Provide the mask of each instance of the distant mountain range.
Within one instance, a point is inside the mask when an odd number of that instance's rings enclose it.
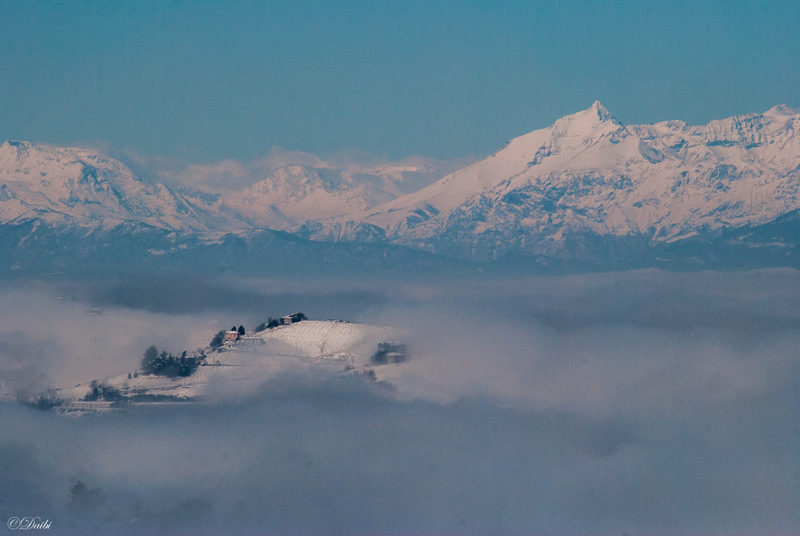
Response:
[[[700,126],[689,126],[679,121],[626,127],[597,101],[590,108],[557,120],[552,126],[518,137],[485,159],[457,171],[416,192],[363,212],[309,225],[310,236],[320,239],[349,239],[367,235],[380,236],[393,243],[483,258],[496,258],[510,252],[570,257],[570,242],[585,236],[643,239],[652,244],[671,243],[712,231],[764,224],[800,208],[800,112],[786,107],[776,107],[762,114],[738,116]]]
[[[163,185],[148,183],[136,177],[124,164],[92,150],[77,148],[61,148],[22,142],[8,141],[0,145],[0,224],[19,224],[34,221],[55,226],[71,226],[95,229],[111,229],[126,223],[134,223],[156,228],[186,231],[209,230],[211,226],[237,225],[237,215],[214,209],[220,196],[184,195]]]
[[[269,228],[283,231],[311,220],[358,212],[413,191],[438,178],[436,162],[429,159],[411,158],[401,162],[334,165],[308,154],[294,153],[297,162],[289,160],[278,166],[264,169],[265,177],[251,186],[224,193],[199,190],[176,184],[170,186],[139,178],[123,163],[91,149],[54,147],[26,142],[7,141],[0,146],[0,224],[36,221],[59,226],[73,226],[91,229],[110,229],[123,224],[137,224],[178,232],[225,232]]]
[[[589,109],[561,118],[549,127],[520,136],[486,158],[436,179],[436,165],[422,158],[401,163],[338,167],[313,157],[273,169],[258,183],[243,189],[219,193],[165,185],[137,178],[123,163],[88,149],[50,147],[26,142],[6,142],[0,146],[0,224],[3,228],[25,226],[42,232],[41,225],[54,232],[108,232],[114,229],[148,229],[205,243],[229,232],[244,238],[265,229],[285,231],[314,241],[371,243],[416,249],[457,259],[557,266],[570,265],[603,268],[661,265],[706,266],[797,265],[800,175],[800,111],[780,105],[760,114],[740,115],[694,127],[677,120],[647,125],[624,125],[597,101]]]

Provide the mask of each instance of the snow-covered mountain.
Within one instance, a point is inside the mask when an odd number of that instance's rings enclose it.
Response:
[[[440,169],[439,163],[424,158],[411,158],[398,162],[384,162],[372,164],[348,163],[337,165],[303,153],[297,162],[289,161],[278,167],[257,166],[251,173],[261,171],[264,177],[252,186],[225,194],[225,204],[257,226],[275,229],[287,229],[311,220],[358,213],[416,190],[441,177],[435,173]]]
[[[218,197],[187,191],[182,193],[161,184],[146,182],[136,177],[125,165],[94,150],[77,148],[62,148],[25,142],[7,141],[0,146],[0,223],[17,224],[33,220],[56,226],[62,225],[109,229],[127,222],[176,231],[201,231],[237,225],[238,216],[220,205]]]
[[[299,225],[309,220],[356,213],[411,192],[439,178],[440,163],[429,159],[411,158],[398,162],[332,164],[305,153],[290,153],[278,163],[275,158],[255,162],[246,170],[240,164],[224,162],[205,166],[190,166],[182,175],[196,173],[198,182],[216,179],[223,183],[226,173],[260,178],[255,184],[244,188],[217,192],[177,185],[173,187],[140,179],[123,163],[92,149],[56,147],[25,142],[8,141],[0,145],[0,223],[18,223],[34,220],[49,224],[109,229],[124,223],[134,223],[174,231],[237,231],[256,228],[285,229]],[[181,177],[191,184],[191,177]]]
[[[762,114],[741,115],[694,127],[677,120],[648,125],[625,126],[597,101],[589,109],[561,118],[549,127],[518,137],[485,159],[450,174],[427,187],[351,217],[341,217],[307,225],[305,229],[313,238],[327,240],[379,237],[398,244],[483,258],[494,257],[510,251],[560,256],[575,237],[640,237],[651,243],[670,243],[707,231],[764,224],[800,208],[800,111],[779,105]]]
[[[291,230],[297,237],[330,242],[378,242],[478,261],[517,256],[572,262],[614,266],[647,265],[661,258],[685,259],[710,246],[736,247],[743,253],[771,251],[768,264],[794,263],[799,246],[794,229],[800,225],[800,111],[781,105],[760,114],[740,115],[694,127],[678,120],[646,125],[624,125],[597,101],[586,110],[558,119],[553,125],[516,138],[486,158],[433,180],[441,163],[423,159],[367,164],[334,164],[301,152],[242,165],[228,162],[186,168],[183,175],[197,173],[198,182],[226,184],[226,172],[240,186],[218,192],[170,186],[138,179],[125,164],[92,150],[7,142],[0,145],[0,223],[18,227],[4,233],[16,241],[22,224],[43,223],[56,228],[126,229],[141,226],[178,234],[199,233],[213,242],[222,234],[233,232],[249,240],[263,229]],[[152,244],[154,252],[172,251],[176,244]],[[191,175],[176,183],[191,184]],[[726,264],[719,255],[714,265]],[[725,258],[743,255],[725,252]]]

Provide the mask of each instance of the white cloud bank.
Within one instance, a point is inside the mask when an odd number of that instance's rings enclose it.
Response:
[[[475,281],[369,287],[386,299],[371,299],[355,315],[361,320],[390,323],[409,329],[413,360],[392,370],[396,393],[380,392],[357,379],[315,374],[280,376],[245,400],[214,405],[153,408],[145,411],[71,420],[9,404],[0,406],[4,428],[0,443],[0,515],[28,512],[55,520],[53,533],[209,534],[226,533],[370,534],[491,533],[528,534],[714,534],[795,533],[800,527],[800,465],[795,446],[800,443],[799,273],[784,270],[743,273],[674,274],[649,272],[511,281]],[[83,318],[84,303],[59,304],[38,291],[5,291],[2,367],[18,361],[8,353],[9,334],[23,333],[33,344],[64,356],[78,371],[79,363],[99,366],[98,355],[81,362],[87,351],[77,333],[92,326],[109,334],[98,341],[114,365],[123,364],[128,347],[137,361],[142,345],[135,339],[185,345],[214,320],[209,314],[152,313],[107,303],[104,314]],[[30,369],[48,375],[55,369],[47,358]],[[69,492],[78,479],[87,485],[82,495]],[[51,325],[45,337],[29,325]],[[357,311],[347,298],[341,293],[342,308]]]

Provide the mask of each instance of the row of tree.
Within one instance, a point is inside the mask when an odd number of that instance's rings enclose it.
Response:
[[[255,331],[258,332],[280,326],[282,321],[279,319],[274,319],[270,317],[266,322],[261,323],[256,327]]]
[[[123,396],[117,388],[104,382],[96,380],[93,380],[90,384],[90,389],[82,399],[85,401],[94,401],[103,400],[116,402],[122,400]]]
[[[270,317],[266,322],[261,322],[255,329],[255,333],[268,329],[280,326],[284,322],[279,318],[274,318]],[[214,335],[209,345],[212,351],[218,349],[224,345],[226,330],[221,330]],[[229,332],[237,332],[240,337],[245,335],[246,331],[244,325],[239,325],[238,328],[234,325]],[[296,313],[291,317],[293,317],[292,321],[295,322],[308,319],[304,313]]]
[[[185,350],[179,357],[165,351],[159,352],[156,346],[152,345],[145,352],[141,364],[142,371],[146,373],[171,377],[183,377],[190,376],[196,369],[203,356],[194,356],[188,357]]]

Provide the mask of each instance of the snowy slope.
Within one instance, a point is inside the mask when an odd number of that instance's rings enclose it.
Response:
[[[55,147],[24,142],[7,142],[0,145],[0,223],[18,223],[33,220],[55,225],[70,225],[106,229],[125,223],[136,223],[164,229],[183,231],[207,230],[215,226],[232,224],[237,219],[219,211],[207,200],[177,193],[163,185],[147,183],[135,177],[129,169],[120,162],[88,149]]]
[[[199,190],[184,186],[172,188],[162,184],[146,182],[137,177],[121,162],[90,149],[56,147],[25,142],[8,141],[0,145],[0,223],[17,223],[33,220],[51,224],[108,229],[125,222],[178,231],[234,231],[256,228],[287,229],[309,220],[359,212],[412,191],[439,178],[440,163],[429,159],[411,158],[395,162],[333,164],[303,153],[278,165],[257,166],[248,171],[254,175],[265,174],[256,184],[242,189],[218,193]],[[191,166],[184,174],[196,172],[198,181],[207,180],[216,168],[212,166]],[[182,177],[185,183],[192,184],[191,177]]]
[[[552,126],[513,139],[505,147],[481,161],[450,174],[430,186],[350,218],[337,218],[312,225],[316,239],[346,239],[371,227],[373,235],[382,236],[395,243],[436,250],[446,242],[488,247],[494,253],[517,249],[531,253],[551,253],[558,250],[569,235],[642,236],[654,242],[668,242],[691,236],[699,231],[765,223],[799,208],[800,178],[800,111],[780,105],[762,114],[742,115],[694,127],[678,121],[632,126],[623,125],[597,101],[590,108],[556,121]]]
[[[205,361],[191,376],[173,378],[144,374],[129,378],[126,373],[103,380],[105,384],[115,387],[129,400],[157,401],[161,398],[180,400],[202,399],[217,400],[245,395],[281,373],[300,373],[319,372],[331,374],[349,373],[364,373],[398,365],[373,366],[369,361],[380,342],[395,341],[398,335],[393,328],[330,320],[326,321],[305,321],[269,329],[248,335],[238,342],[209,353]],[[58,389],[58,395],[68,402],[62,412],[76,414],[108,409],[108,404],[102,400],[94,403],[80,401],[90,391],[90,381],[70,388]]]
[[[712,238],[722,231],[771,224],[800,210],[800,111],[779,105],[763,113],[742,115],[693,126],[677,120],[647,125],[624,125],[597,101],[587,109],[562,118],[549,127],[520,136],[486,158],[431,182],[438,163],[420,158],[391,163],[336,165],[305,154],[246,172],[267,174],[251,187],[217,194],[178,189],[139,180],[122,164],[95,151],[10,142],[0,145],[0,224],[30,221],[106,229],[130,222],[173,231],[219,233],[267,228],[293,231],[304,237],[327,241],[385,242],[463,257],[489,259],[512,253],[570,259],[593,247],[597,258],[613,239],[651,249],[696,236]]]
[[[291,352],[298,356],[315,357],[326,359],[344,359],[353,364],[363,366],[367,364],[369,358],[374,352],[379,342],[392,340],[395,336],[394,329],[357,323],[332,321],[306,321],[265,330],[256,334],[265,344],[280,343]]]
[[[312,164],[290,164],[269,170],[267,176],[252,186],[225,195],[226,205],[247,218],[255,225],[275,229],[286,229],[301,224],[305,221],[357,213],[415,190],[421,184],[426,184],[438,178],[435,174],[439,168],[433,160],[413,158],[400,162],[369,164],[351,163],[339,166],[315,158]]]

